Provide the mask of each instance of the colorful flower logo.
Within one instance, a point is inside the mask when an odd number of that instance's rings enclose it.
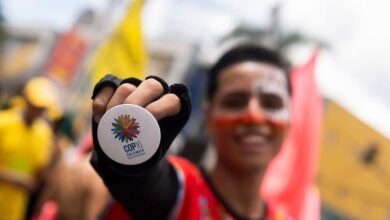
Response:
[[[137,135],[141,132],[137,129],[139,128],[139,124],[138,121],[137,123],[135,118],[130,117],[130,115],[121,115],[116,119],[114,119],[116,123],[112,123],[113,127],[111,130],[115,136],[116,139],[117,137],[120,141],[128,143],[129,139],[131,141],[135,138],[137,138]]]

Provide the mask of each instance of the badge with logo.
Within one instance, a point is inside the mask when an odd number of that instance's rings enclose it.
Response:
[[[161,135],[159,126],[153,115],[145,109],[139,106],[131,104],[124,104],[113,107],[105,113],[99,123],[97,133],[99,142],[104,153],[111,159],[121,164],[128,165],[135,165],[143,163],[152,157],[157,150],[160,142]]]

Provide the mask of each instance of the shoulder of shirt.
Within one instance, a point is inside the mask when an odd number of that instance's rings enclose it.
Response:
[[[50,124],[46,119],[42,118],[38,118],[35,123],[42,127],[49,129],[51,129],[51,125]]]
[[[22,123],[22,117],[21,110],[17,108],[11,108],[4,110],[0,111],[0,127],[12,124],[18,123]],[[51,127],[48,121],[42,118],[38,118],[34,123],[36,128],[41,131],[45,133],[52,133]]]
[[[194,164],[188,160],[184,158],[176,156],[171,155],[167,157],[168,162],[172,164],[174,168],[180,172],[184,172],[184,173],[196,176],[201,176],[201,174],[199,168]]]
[[[0,113],[0,126],[3,125],[4,125],[17,122],[21,117],[20,110],[12,108],[13,109],[1,110]]]
[[[53,131],[51,126],[48,121],[42,118],[38,118],[40,119],[37,119],[34,126],[39,133],[45,135],[53,136]]]

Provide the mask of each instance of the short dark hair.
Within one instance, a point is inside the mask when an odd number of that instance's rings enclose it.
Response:
[[[278,51],[270,49],[260,45],[254,44],[241,44],[231,49],[224,53],[216,63],[210,68],[208,73],[207,90],[206,98],[209,102],[214,96],[218,86],[218,78],[221,72],[228,67],[241,62],[250,61],[262,62],[265,63],[270,64],[279,68],[286,74],[288,91],[291,95],[291,89],[289,73],[289,65],[287,62]]]

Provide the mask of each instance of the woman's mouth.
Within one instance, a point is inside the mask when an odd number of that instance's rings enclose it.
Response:
[[[240,149],[244,150],[246,152],[254,152],[252,153],[259,152],[266,150],[270,144],[270,138],[264,135],[256,133],[251,133],[242,135],[238,138],[238,142],[240,146]]]

